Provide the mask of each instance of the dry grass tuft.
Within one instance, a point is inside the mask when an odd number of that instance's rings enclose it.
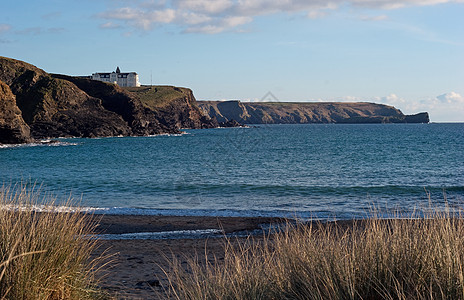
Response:
[[[0,299],[94,299],[104,297],[95,287],[94,275],[98,260],[90,261],[89,256],[96,246],[96,239],[89,239],[87,235],[92,233],[95,225],[83,214],[67,212],[38,212],[33,207],[40,201],[40,193],[31,188],[22,186],[12,188],[4,187],[0,189]],[[49,208],[53,207],[53,200],[46,201]]]
[[[348,225],[335,222],[323,223],[319,222],[303,223],[295,225],[290,224],[280,233],[267,235],[262,239],[249,239],[233,247],[230,239],[225,245],[225,259],[200,262],[194,259],[190,260],[188,270],[183,269],[178,262],[174,262],[172,269],[167,274],[170,279],[170,296],[177,299],[443,299],[464,299],[464,220],[449,213],[436,211],[423,216],[414,216],[404,219],[400,218],[384,219],[374,216],[367,220],[354,221]]]

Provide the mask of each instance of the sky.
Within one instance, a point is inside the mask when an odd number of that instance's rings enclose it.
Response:
[[[464,0],[40,0],[17,0],[0,2],[0,55],[28,62],[48,72],[72,75],[89,75],[95,72],[112,72],[119,66],[122,72],[138,72],[142,84],[172,85],[192,88],[197,100],[288,101],[365,101],[393,105],[407,114],[428,111],[432,122],[464,122]]]

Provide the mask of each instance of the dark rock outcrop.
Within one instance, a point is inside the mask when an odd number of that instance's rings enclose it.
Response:
[[[22,118],[20,109],[16,106],[16,99],[8,86],[0,80],[0,144],[13,144],[26,143],[31,141],[30,135],[30,131],[29,127]]]
[[[405,118],[405,122],[408,123],[428,123],[430,122],[429,115],[427,112],[422,112],[417,114],[411,115],[406,115]]]
[[[229,120],[225,122],[219,122],[219,126],[222,127],[244,127],[246,126],[239,123],[233,119],[232,119],[230,120]]]
[[[212,118],[216,118],[220,122],[226,122],[230,120],[235,120],[243,124],[283,124],[306,123],[429,123],[428,113],[422,113],[411,116],[406,116],[399,110],[391,106],[381,104],[371,103],[319,102],[315,103],[303,102],[298,103],[286,102],[276,102],[254,103],[235,101],[198,101],[199,107]]]

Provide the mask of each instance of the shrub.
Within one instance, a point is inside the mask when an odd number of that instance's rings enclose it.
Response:
[[[94,229],[94,224],[85,214],[68,212],[54,212],[53,200],[48,197],[41,197],[39,191],[22,186],[10,189],[5,187],[0,189],[0,298],[8,299],[94,299],[101,296],[94,284],[94,275],[98,259],[94,260],[89,259],[91,252],[96,248],[96,240],[88,237]],[[36,209],[37,205],[45,202],[46,211],[40,212]]]
[[[436,211],[425,215],[402,218],[383,219],[373,215],[370,219],[347,222],[314,222],[294,224],[288,223],[283,231],[273,234],[266,234],[263,239],[249,238],[244,241],[228,239],[224,246],[225,256],[223,261],[217,260],[202,262],[190,258],[187,271],[175,260],[170,273],[166,272],[171,283],[169,290],[171,296],[177,299],[445,299],[464,299],[464,224],[461,218],[446,212]]]

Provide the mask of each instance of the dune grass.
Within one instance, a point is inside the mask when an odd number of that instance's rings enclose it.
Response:
[[[227,240],[224,247],[225,255],[224,260],[210,259],[200,262],[192,257],[186,270],[176,260],[167,274],[170,281],[169,293],[172,298],[179,299],[442,299],[464,299],[464,223],[461,217],[436,210],[426,215],[403,218],[381,219],[374,214],[370,219],[354,221],[350,224],[333,222],[313,222],[294,225],[289,223],[284,230],[276,234],[268,234],[261,238],[249,238],[245,241]]]
[[[88,238],[87,234],[91,234],[95,225],[83,214],[67,212],[38,212],[34,207],[37,203],[45,201],[51,210],[54,200],[40,198],[40,193],[31,188],[22,186],[12,188],[0,187],[0,299],[98,299],[104,297],[95,287],[95,280],[94,275],[99,259],[90,260],[90,255],[96,246],[96,240]]]

